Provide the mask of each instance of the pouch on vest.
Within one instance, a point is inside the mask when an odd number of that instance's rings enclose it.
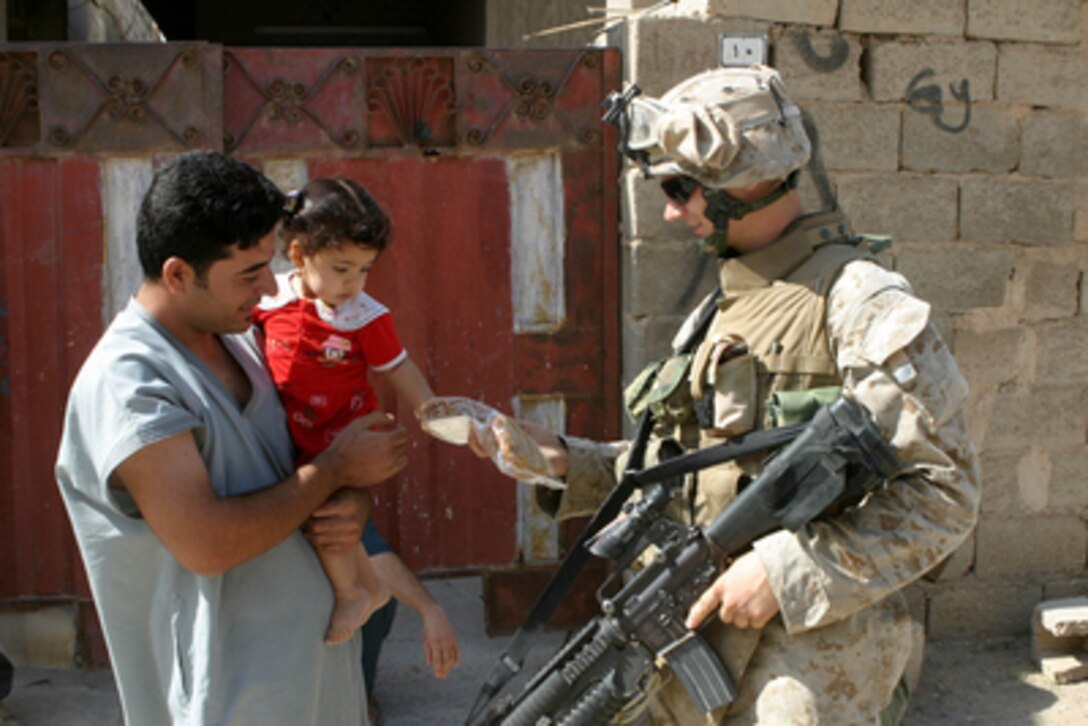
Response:
[[[773,394],[766,404],[768,423],[769,427],[777,427],[806,422],[811,419],[819,408],[832,402],[840,395],[842,390],[841,386],[827,386],[807,390],[789,391],[779,391]]]
[[[696,352],[692,370],[690,391],[699,425],[705,434],[718,437],[733,437],[753,430],[756,420],[757,373],[755,356],[749,353],[747,343],[741,338],[733,334],[711,335]]]
[[[648,406],[657,423],[680,424],[692,419],[690,394],[687,383],[692,360],[692,354],[684,354],[670,357],[652,364],[643,369],[626,388],[624,394],[625,406],[630,416],[637,417]]]

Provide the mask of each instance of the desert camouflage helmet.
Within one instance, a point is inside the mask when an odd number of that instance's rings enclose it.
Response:
[[[605,104],[610,108],[604,119],[619,125],[624,152],[639,162],[646,176],[686,175],[713,189],[745,187],[765,180],[783,179],[807,163],[812,147],[803,127],[801,109],[788,97],[778,71],[766,66],[715,68],[684,80],[657,99],[640,95],[636,86],[622,94],[613,94]]]

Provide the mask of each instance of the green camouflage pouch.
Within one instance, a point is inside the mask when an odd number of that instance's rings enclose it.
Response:
[[[629,416],[635,421],[648,406],[656,421],[678,424],[691,419],[693,415],[688,380],[692,358],[692,354],[683,354],[658,361],[644,368],[624,390],[624,403]]]
[[[780,391],[773,394],[766,405],[768,423],[769,427],[780,427],[809,421],[819,408],[832,402],[840,395],[842,390],[841,386],[827,386],[801,391]]]

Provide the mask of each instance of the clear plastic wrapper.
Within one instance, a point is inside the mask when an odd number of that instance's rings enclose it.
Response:
[[[456,445],[467,445],[472,435],[500,471],[507,476],[536,485],[541,485],[553,488],[564,488],[564,484],[552,475],[544,455],[537,443],[516,420],[487,405],[472,399],[460,397],[435,397],[421,406],[415,413],[423,430],[438,439]]]

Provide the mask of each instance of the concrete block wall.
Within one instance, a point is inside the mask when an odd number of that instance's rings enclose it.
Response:
[[[889,234],[896,240],[889,260],[934,307],[934,316],[973,388],[967,417],[983,463],[983,506],[978,529],[934,580],[911,586],[911,602],[933,638],[1029,633],[1033,607],[1044,598],[1088,595],[1088,320],[1085,316],[1088,233],[1088,14],[1081,0],[917,0],[681,0],[663,10],[634,15],[600,40],[624,49],[626,78],[656,96],[687,76],[716,65],[718,34],[757,32],[769,37],[771,57],[791,92],[818,122],[823,158],[840,201],[859,231]],[[661,221],[662,199],[656,185],[629,171],[622,180],[624,374],[627,379],[664,351],[685,311],[713,284],[712,268],[684,232]],[[610,0],[609,7],[637,11],[650,3]]]

